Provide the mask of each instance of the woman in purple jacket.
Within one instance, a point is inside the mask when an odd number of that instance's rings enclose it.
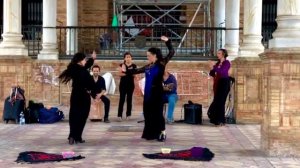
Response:
[[[210,123],[214,124],[218,126],[222,126],[225,125],[225,105],[226,99],[230,89],[230,81],[228,73],[230,68],[230,63],[226,58],[228,55],[227,50],[223,49],[219,49],[217,53],[218,61],[215,65],[213,62],[209,62],[211,70],[210,71],[210,76],[214,77],[214,84],[213,88],[214,92],[214,97],[213,101],[210,106],[207,113],[210,120]]]

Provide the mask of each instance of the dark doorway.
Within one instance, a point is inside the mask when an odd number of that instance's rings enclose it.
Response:
[[[2,28],[3,22],[3,0],[0,0],[0,24]]]
[[[42,24],[42,12],[43,14],[42,4],[43,0],[22,0],[22,34],[24,35],[24,39],[29,39],[33,38],[32,34],[36,34],[41,31],[41,28],[34,26],[41,26]],[[3,0],[0,0],[0,35],[4,32],[3,31]],[[0,36],[0,40],[2,37]]]
[[[43,8],[42,4],[43,0],[22,0],[22,25],[42,25],[42,18]]]
[[[0,40],[2,40],[3,26],[3,0],[0,0]]]
[[[263,0],[262,18],[262,35],[263,37],[262,42],[265,47],[268,48],[268,44],[269,40],[273,38],[272,35],[272,34],[275,30],[277,28],[277,24],[275,20],[277,16],[277,0]]]
[[[42,25],[42,12],[43,14],[42,4],[43,0],[22,0],[22,25]],[[3,25],[3,0],[0,0],[0,25]]]
[[[26,40],[32,40],[30,41],[40,40],[41,33],[42,29],[41,26],[42,28],[43,4],[43,0],[22,0],[22,29],[23,39]]]

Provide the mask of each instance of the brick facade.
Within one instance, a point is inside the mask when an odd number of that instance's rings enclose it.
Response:
[[[78,26],[107,26],[111,24],[112,12],[112,0],[78,0]],[[66,0],[57,0],[57,25],[60,26],[65,26],[66,24]]]
[[[299,141],[300,137],[300,115],[299,111],[300,107],[300,92],[299,94],[300,86],[300,50],[292,49],[288,51],[279,50],[277,51],[268,51],[262,54],[263,62],[263,103],[262,143],[263,150],[267,152],[268,155],[277,156],[300,156],[300,145]]]
[[[33,100],[36,102],[42,102],[47,106],[57,106],[62,104],[67,105],[69,104],[70,89],[71,87],[67,85],[54,85],[57,81],[57,77],[61,71],[65,69],[69,61],[49,61],[33,60],[29,58],[15,59],[11,59],[0,59],[0,87],[1,93],[0,108],[3,109],[4,100],[10,93],[11,86],[18,85],[25,89],[25,95],[27,100]],[[168,66],[168,70],[173,73],[175,73],[178,81],[178,91],[180,99],[177,106],[181,106],[189,100],[202,104],[207,107],[212,97],[211,93],[211,80],[200,71],[207,71],[208,66],[207,66],[206,62],[170,62]],[[116,73],[116,69],[121,61],[96,61],[96,64],[100,65],[102,73],[109,72],[113,74],[117,86],[115,95],[110,95],[111,101],[111,105],[117,107],[119,98],[118,86],[119,84],[119,78]],[[134,104],[140,104],[138,106],[142,105],[143,97],[141,91],[138,86],[138,80],[144,76],[142,75],[137,75],[136,82],[136,86],[134,100]],[[136,61],[135,63],[139,66],[145,65],[146,61]],[[42,69],[48,67],[49,67],[48,71]],[[49,84],[50,80],[55,83]]]
[[[236,118],[238,123],[261,123],[262,119],[262,94],[263,90],[262,85],[263,77],[262,75],[263,69],[260,58],[236,58],[232,63],[232,71],[234,76],[236,80],[235,85],[235,106]]]

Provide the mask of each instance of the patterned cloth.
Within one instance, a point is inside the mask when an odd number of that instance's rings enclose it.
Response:
[[[57,161],[72,160],[76,160],[86,158],[82,156],[81,155],[68,158],[64,158],[63,155],[59,154],[54,154],[41,152],[31,151],[27,151],[25,152],[21,152],[18,157],[16,161],[18,163],[37,163],[50,162]]]
[[[214,157],[214,153],[213,153],[207,148],[197,147],[193,147],[193,148],[185,150],[175,151],[170,152],[172,153],[166,154],[161,153],[147,154],[143,154],[144,157],[151,159],[170,159],[177,160],[196,161],[210,161]]]

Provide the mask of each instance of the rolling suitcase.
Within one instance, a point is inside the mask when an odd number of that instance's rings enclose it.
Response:
[[[15,121],[17,124],[19,121],[20,114],[25,108],[25,101],[23,100],[17,99],[13,102],[10,101],[10,97],[7,97],[5,100],[4,105],[3,116],[3,120],[7,123],[11,120]]]

